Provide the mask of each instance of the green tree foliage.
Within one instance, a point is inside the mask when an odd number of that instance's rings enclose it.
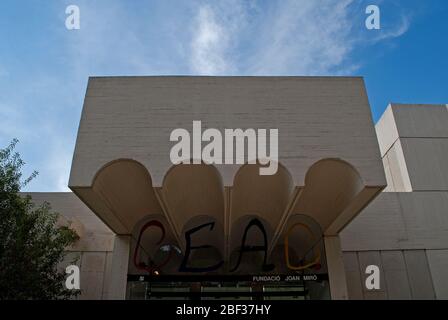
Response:
[[[36,176],[38,172],[34,172],[30,177],[22,181],[21,169],[24,164],[19,154],[13,152],[18,140],[14,140],[6,149],[0,149],[0,299],[66,299],[78,294],[77,290],[67,290],[64,285],[66,275],[64,270],[58,270],[57,266],[64,258],[66,248],[75,242],[78,238],[75,232],[65,226],[57,226],[58,214],[51,211],[50,205],[46,202],[39,206],[33,204],[31,197],[19,194],[20,189]]]

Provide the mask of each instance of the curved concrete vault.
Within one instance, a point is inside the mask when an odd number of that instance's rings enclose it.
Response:
[[[296,223],[303,224],[303,217],[309,217],[318,228],[314,228],[315,233],[322,235],[337,235],[348,222],[372,199],[379,189],[365,186],[359,172],[350,164],[340,159],[322,159],[313,164],[306,172],[304,186],[294,186],[294,180],[287,168],[280,164],[276,174],[269,176],[259,176],[259,164],[246,164],[241,166],[234,176],[233,186],[224,187],[220,173],[214,166],[205,164],[182,164],[172,166],[166,173],[161,187],[153,187],[150,172],[139,162],[129,159],[117,159],[103,166],[96,174],[91,187],[75,191],[114,232],[123,235],[132,235],[135,241],[139,236],[139,228],[151,219],[160,221],[163,225],[166,235],[164,242],[159,244],[157,232],[144,232],[144,252],[152,255],[163,245],[169,242],[176,245],[183,251],[186,245],[185,232],[201,225],[205,226],[195,234],[193,241],[210,245],[218,257],[226,261],[240,248],[242,236],[249,221],[255,218],[262,222],[267,235],[269,254],[273,253],[274,249],[284,244],[287,233]],[[263,242],[262,233],[254,231],[250,233],[248,241],[254,244]],[[301,245],[312,246],[312,239],[300,239]],[[295,248],[299,251],[305,248]]]

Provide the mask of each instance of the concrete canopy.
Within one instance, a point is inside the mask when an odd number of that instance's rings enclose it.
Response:
[[[214,236],[206,236],[206,241],[216,247],[221,257],[228,257],[237,246],[241,238],[241,225],[253,216],[262,220],[267,230],[270,248],[282,243],[285,232],[302,214],[315,220],[325,235],[337,235],[386,185],[383,166],[362,78],[342,77],[166,77],[97,77],[89,79],[72,165],[69,186],[77,196],[117,234],[134,234],[137,226],[149,217],[158,217],[166,223],[171,236],[181,248],[185,246],[183,233],[192,226],[211,221],[215,223]],[[259,176],[259,164],[231,165],[183,164],[173,166],[170,160],[170,132],[177,128],[190,128],[193,120],[201,120],[205,126],[220,129],[232,128],[279,129],[279,166],[276,175]]]

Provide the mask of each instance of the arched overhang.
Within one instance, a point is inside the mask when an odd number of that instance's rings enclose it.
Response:
[[[153,187],[151,176],[146,167],[137,161],[130,159],[118,159],[109,162],[99,169],[94,178],[90,187],[78,188],[73,190],[116,234],[131,235],[135,224],[148,215],[155,214],[163,214]]]
[[[380,187],[370,187],[365,185],[361,176],[356,168],[346,161],[336,158],[326,158],[315,162],[307,171],[305,178],[305,185],[296,187],[292,200],[281,222],[278,226],[271,244],[271,248],[275,247],[286,227],[287,222],[290,217],[294,215],[308,215],[318,223],[321,228],[324,235],[336,235],[383,189]]]
[[[260,175],[259,170],[263,165],[257,164],[246,164],[240,167],[235,175],[233,185],[230,192],[229,215],[227,227],[228,242],[227,255],[233,251],[236,245],[243,234],[242,225],[246,226],[249,221],[248,217],[255,216],[264,222],[264,226],[266,230],[275,230],[280,222],[291,199],[293,192],[293,180],[290,173],[284,166],[279,163],[277,172],[273,175]],[[269,243],[272,240],[273,232],[269,232],[268,237]]]
[[[324,235],[337,235],[383,188],[366,186],[357,170],[349,163],[341,159],[329,158],[317,161],[307,170],[304,186],[294,186],[293,179],[286,167],[279,163],[277,172],[273,175],[259,175],[260,164],[246,164],[240,167],[234,177],[233,186],[224,188],[220,172],[211,164],[180,164],[172,166],[165,174],[161,188],[153,188],[150,172],[140,163],[131,159],[120,159],[109,162],[98,171],[93,180],[91,187],[79,188],[74,190],[111,229],[118,234],[132,234],[136,225],[146,217],[156,214],[164,218],[180,248],[185,249],[185,231],[202,223],[213,222],[215,226],[214,232],[209,232],[209,237],[201,240],[213,242],[219,253],[227,260],[242,236],[241,225],[248,222],[248,217],[255,216],[260,218],[268,232],[269,248],[270,252],[277,246],[292,216],[306,214],[318,223]]]
[[[200,164],[180,164],[172,166],[165,175],[159,197],[163,205],[165,213],[168,219],[172,223],[173,230],[183,247],[185,246],[184,232],[187,224],[192,227],[191,222],[204,223],[208,221],[214,221],[217,228],[224,226],[224,189],[221,177],[218,170],[212,165],[202,163]],[[217,234],[216,229],[210,234]]]
[[[357,195],[363,190],[364,186],[362,179],[358,172],[352,165],[345,161],[340,159],[323,159],[313,164],[308,170],[305,177],[305,185],[292,209],[292,214],[308,213],[321,226],[322,230],[327,231],[330,226]]]

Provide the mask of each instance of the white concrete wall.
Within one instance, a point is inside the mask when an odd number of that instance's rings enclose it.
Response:
[[[50,203],[52,210],[59,213],[65,218],[64,222],[70,223],[72,221],[82,224],[82,233],[79,240],[70,248],[69,248],[64,260],[59,266],[60,270],[65,270],[65,267],[72,264],[78,265],[80,269],[80,282],[81,294],[76,298],[83,300],[92,300],[105,299],[109,298],[108,287],[111,277],[111,268],[113,264],[112,257],[114,249],[115,236],[111,230],[81,201],[71,192],[62,193],[27,193],[37,205],[45,201]]]
[[[32,192],[23,194],[30,195],[36,204],[40,204],[45,201],[50,203],[52,210],[61,214],[64,218],[65,222],[74,222],[81,224],[83,230],[81,238],[70,250],[80,252],[80,251],[95,252],[112,251],[114,244],[114,233],[73,193],[69,192]]]
[[[343,250],[349,297],[355,299],[448,299],[448,111],[446,105],[400,105],[394,104],[389,106],[376,126],[388,186],[382,194],[377,198],[343,230],[340,236]],[[364,284],[366,278],[365,269],[367,263],[376,264],[381,268],[382,290],[368,291]]]
[[[348,251],[344,252],[344,262],[345,266],[349,299],[361,300],[380,299],[398,299],[402,300],[415,299],[447,299],[447,295],[443,291],[446,286],[446,280],[441,282],[433,278],[433,274],[427,256],[428,252],[424,250],[373,250],[369,251]],[[366,290],[365,281],[368,275],[365,273],[366,267],[371,264],[377,265],[380,269],[380,290]],[[442,273],[445,277],[447,272],[439,269],[438,271]],[[437,292],[436,286],[441,287]],[[436,265],[440,266],[442,264],[438,263]]]
[[[386,191],[406,192],[415,191],[437,191],[448,190],[448,166],[446,165],[448,157],[448,110],[446,105],[408,105],[392,104],[386,110],[376,125],[376,130],[385,168],[388,185]]]
[[[69,265],[76,264],[80,269],[80,284],[81,294],[75,299],[84,300],[99,300],[108,298],[107,288],[110,277],[110,269],[112,262],[110,258],[113,254],[110,252],[80,252],[70,251],[66,256],[63,262],[58,266],[62,271]]]
[[[80,187],[90,187],[95,174],[108,162],[122,158],[131,158],[143,164],[151,174],[154,186],[161,186],[164,175],[172,165],[169,158],[170,150],[174,143],[169,141],[171,131],[177,128],[185,128],[191,132],[193,120],[201,120],[204,127],[220,129],[252,128],[279,129],[279,159],[292,174],[295,185],[303,186],[305,174],[312,164],[324,158],[340,158],[352,164],[360,173],[366,186],[381,186],[386,185],[376,137],[363,79],[355,77],[195,77],[157,76],[152,77],[95,77],[89,79],[71,171],[69,186],[73,189]],[[225,185],[232,186],[235,172],[241,165],[218,165]]]
[[[448,249],[448,192],[413,192],[411,193],[382,193],[340,233],[343,250],[348,251],[383,250],[441,249]]]
[[[435,191],[448,190],[448,137],[446,138],[400,138],[403,149],[403,153],[406,160],[407,169],[409,173],[409,177],[413,191]]]
[[[411,192],[407,193],[383,193],[356,218],[351,223],[340,235],[342,244],[349,296],[350,299],[448,299],[448,192]],[[365,269],[368,264],[375,264],[380,266],[382,289],[373,291],[367,290],[364,284],[366,278]]]

